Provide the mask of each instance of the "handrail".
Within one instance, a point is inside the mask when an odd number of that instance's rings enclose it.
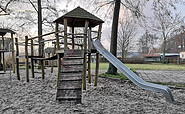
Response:
[[[27,39],[30,40],[35,39],[43,36],[47,36],[55,33],[55,34],[60,33],[65,31],[57,31],[59,32],[54,32],[46,33],[46,34],[33,37]]]

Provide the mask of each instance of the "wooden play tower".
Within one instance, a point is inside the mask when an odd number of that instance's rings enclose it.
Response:
[[[97,17],[83,9],[79,7],[78,7],[73,10],[67,13],[54,21],[56,24],[56,45],[57,49],[56,51],[58,59],[58,67],[57,84],[58,88],[57,91],[57,95],[56,97],[59,102],[72,102],[81,103],[81,100],[82,90],[86,90],[86,71],[88,70],[88,82],[91,83],[91,70],[90,66],[91,62],[91,54],[94,53],[96,54],[96,60],[95,79],[94,84],[96,87],[98,79],[99,59],[99,54],[95,48],[93,46],[91,42],[91,38],[98,39],[102,38],[101,37],[101,33],[102,25],[103,21]],[[60,24],[62,24],[64,28],[63,33],[64,37],[63,41],[58,38],[60,37],[58,33]],[[62,55],[59,53],[64,53],[64,57],[61,59],[60,55]],[[63,44],[63,50],[60,46],[60,44]],[[93,31],[92,29],[98,29],[97,31]],[[93,34],[96,37],[92,37]],[[79,45],[81,45],[81,48],[79,48]],[[87,62],[88,64],[88,69],[87,67]],[[81,41],[81,43],[78,42]]]
[[[6,71],[6,67],[5,56],[5,52],[7,52],[11,51],[12,53],[12,66],[14,74],[15,72],[15,56],[14,52],[15,54],[14,47],[14,36],[15,32],[9,29],[0,28],[0,37],[1,35],[0,44],[0,70],[4,69],[3,70],[5,73]],[[5,40],[7,41],[8,38],[4,36],[8,33],[10,33],[11,39],[10,37],[10,41],[9,43],[11,44],[6,43],[5,45]],[[11,50],[9,49],[7,48],[11,48]],[[2,59],[2,64],[1,62]]]

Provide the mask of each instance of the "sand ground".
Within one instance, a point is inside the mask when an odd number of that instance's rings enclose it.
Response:
[[[0,74],[0,114],[55,114],[53,113],[60,114],[124,114],[128,113],[128,114],[132,113],[136,114],[147,113],[152,113],[156,114],[160,113],[181,114],[185,113],[185,88],[180,88],[170,87],[173,94],[175,101],[173,104],[166,102],[163,96],[159,93],[155,93],[148,91],[142,89],[136,86],[132,83],[128,81],[116,79],[99,78],[98,86],[96,87],[93,86],[93,83],[87,85],[87,90],[83,92],[82,100],[82,104],[59,104],[56,100],[56,82],[57,68],[54,69],[54,73],[50,73],[50,69],[48,67],[45,71],[46,73],[44,81],[41,78],[41,73],[35,73],[35,79],[30,78],[30,82],[28,84],[25,80],[25,70],[20,70],[21,77],[21,81],[17,81],[15,73],[14,75],[13,73],[10,81],[10,76],[8,72],[5,74]],[[40,70],[37,71],[40,72]]]

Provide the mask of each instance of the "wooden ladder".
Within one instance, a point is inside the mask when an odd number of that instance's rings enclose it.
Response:
[[[59,84],[57,90],[57,94],[56,99],[60,102],[58,103],[70,102],[77,103],[81,103],[82,93],[82,82],[83,64],[83,51],[81,50],[74,50],[74,51],[71,56],[69,56],[73,50],[69,50],[69,49],[64,51],[64,57],[62,62],[63,64],[63,66],[61,66],[61,73],[59,79]]]

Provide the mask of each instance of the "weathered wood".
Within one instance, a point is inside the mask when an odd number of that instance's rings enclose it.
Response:
[[[16,67],[17,79],[20,80],[20,76],[19,67],[19,58],[16,58]],[[19,56],[19,49],[18,44],[18,40],[19,39],[15,38],[16,46],[16,56]]]
[[[67,49],[67,20],[68,19],[64,18],[64,49]]]
[[[28,59],[29,61],[28,54],[28,36],[25,36],[25,61],[26,75],[26,81],[29,82],[29,67],[28,64],[29,66],[28,61],[29,63]]]
[[[98,33],[98,34],[97,38],[100,39],[101,39],[101,34],[102,28],[102,24],[99,24]]]
[[[99,67],[99,53],[97,51],[96,56],[96,64],[95,73],[95,77],[94,86],[97,86],[98,81],[98,77]]]
[[[91,53],[88,53],[88,83],[91,83]]]
[[[60,102],[68,102],[81,103],[81,98],[82,90],[81,92],[82,86],[82,82],[83,64],[83,60],[82,55],[83,57],[83,51],[79,50],[74,50],[73,54],[72,55],[72,50],[66,49],[64,52],[64,56],[63,62],[65,63],[64,66],[60,66],[62,67],[61,72],[62,72],[59,78],[59,82],[57,90],[57,100]],[[81,63],[79,64],[73,64],[75,63]],[[74,62],[77,61],[79,62]]]
[[[84,55],[83,68],[82,82],[83,83],[82,88],[83,86],[83,90],[86,90],[86,76],[87,62],[87,30],[89,25],[89,21],[87,19],[85,22],[84,35],[85,33],[84,38]]]
[[[44,65],[44,60],[40,60],[41,66],[42,78],[43,80],[45,78]]]
[[[34,75],[34,62],[32,57],[31,59],[31,70],[32,78],[36,77]],[[33,44],[33,40],[31,40],[31,56],[34,56],[34,49]]]
[[[57,54],[57,64],[58,68],[57,77],[57,85],[58,87],[60,73],[61,71],[61,59],[60,54]],[[55,27],[56,35],[56,40],[57,50],[60,50],[59,40],[59,36],[57,32],[58,32],[58,26],[59,26],[57,22],[56,24],[56,29]]]
[[[72,48],[73,50],[75,45],[74,38],[74,27],[72,27]]]
[[[13,73],[15,73],[15,54],[14,45],[14,41],[13,34],[11,32],[11,36],[12,46],[12,63]]]
[[[3,56],[3,69],[5,73],[6,71],[6,65],[5,60],[5,56],[4,52],[2,52]],[[5,46],[4,41],[4,36],[2,36],[3,47],[3,51]]]
[[[51,63],[51,73],[53,73],[54,60],[52,60]],[[55,43],[54,48],[52,55],[53,57],[55,54],[56,48],[56,44]]]

